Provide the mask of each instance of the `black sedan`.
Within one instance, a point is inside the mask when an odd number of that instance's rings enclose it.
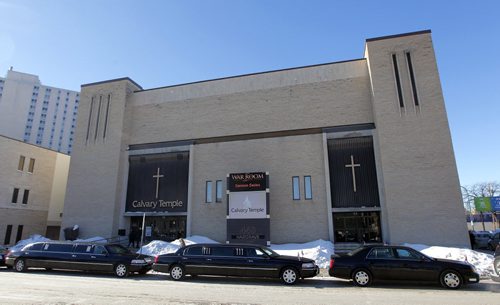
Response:
[[[425,281],[439,283],[445,288],[456,289],[460,288],[464,283],[479,283],[479,275],[473,266],[465,262],[431,258],[411,248],[398,246],[366,246],[357,249],[345,255],[332,255],[330,265],[329,272],[330,276],[346,279],[352,279],[355,285],[360,286],[368,286],[375,280],[410,281],[421,282]]]
[[[5,257],[8,251],[6,250],[8,249],[0,245],[0,267],[5,266]]]
[[[13,267],[15,271],[23,272],[32,267],[44,268],[48,270],[53,269],[80,270],[84,271],[111,272],[120,277],[125,277],[132,272],[143,274],[149,271],[152,265],[152,258],[147,256],[132,253],[122,245],[112,244],[74,243],[53,242],[41,242],[28,245],[17,251],[10,251],[6,258],[6,265]]]
[[[170,277],[174,280],[182,280],[186,274],[194,276],[199,275],[237,276],[244,277],[257,277],[278,278],[282,280],[284,284],[290,285],[294,284],[301,278],[307,278],[316,276],[319,272],[319,268],[312,259],[287,256],[282,256],[267,247],[256,245],[243,245],[231,244],[227,245],[219,244],[196,244],[180,248],[177,252],[158,256],[155,259],[153,270],[170,274]]]

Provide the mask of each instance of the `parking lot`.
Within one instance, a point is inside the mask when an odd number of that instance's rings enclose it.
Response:
[[[489,280],[473,285],[467,286],[457,291],[447,290],[437,285],[404,284],[400,285],[380,283],[368,288],[353,287],[350,282],[326,277],[319,277],[305,280],[294,286],[285,286],[277,280],[210,277],[187,278],[181,282],[175,282],[168,279],[166,275],[150,273],[144,276],[135,275],[121,280],[111,275],[56,271],[32,270],[26,273],[18,273],[1,269],[0,274],[0,304],[172,304],[440,304],[496,304],[500,297],[500,283]]]

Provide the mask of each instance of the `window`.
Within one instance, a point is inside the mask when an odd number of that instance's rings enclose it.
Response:
[[[195,247],[188,248],[185,254],[186,255],[202,255],[202,247],[197,246]]]
[[[4,244],[6,245],[10,244],[11,237],[12,231],[12,225],[7,225],[7,227],[4,240]]]
[[[16,236],[16,243],[20,241],[22,238],[23,229],[23,225],[18,225],[18,228]]]
[[[293,176],[295,177],[292,177],[293,197],[293,200],[300,200],[300,186],[299,177],[297,176]]]
[[[396,87],[398,95],[399,105],[402,108],[404,108],[404,104],[402,91],[401,82],[399,74],[398,65],[396,54],[393,54],[392,56],[394,72],[394,75],[396,83]]]
[[[28,202],[29,194],[29,190],[24,190],[23,198],[22,200],[22,204],[27,204]]]
[[[391,248],[375,248],[374,247],[367,257],[373,259],[391,259],[395,257]]]
[[[417,93],[416,82],[414,74],[412,62],[410,52],[406,52],[406,55],[411,84],[414,102],[415,106],[419,106],[419,101]]]
[[[312,189],[311,180],[311,176],[305,176],[304,179],[304,187],[305,199],[307,200],[311,200],[312,198]]]
[[[48,251],[57,252],[72,252],[73,248],[73,245],[71,244],[60,244],[54,243],[56,244],[45,244],[44,250]]]
[[[35,161],[35,159],[31,158],[30,159],[28,171],[29,173],[33,173],[34,169]]]
[[[14,203],[17,203],[19,191],[19,188],[14,188],[12,197],[12,201],[10,202]]]
[[[423,257],[417,253],[406,249],[396,249],[396,252],[399,259],[412,260],[418,260],[423,259]]]
[[[222,180],[217,180],[216,183],[216,202],[222,202]]]
[[[31,246],[29,248],[30,251],[40,251],[42,250],[42,246],[45,244],[42,243],[38,243],[34,244]]]
[[[234,248],[230,247],[213,247],[211,250],[211,254],[215,256],[222,256],[229,257],[234,255]]]
[[[107,251],[104,246],[95,246],[93,253],[96,254],[100,255],[104,255],[107,254]]]
[[[212,201],[212,181],[206,181],[206,198],[205,202],[207,203],[211,203]]]
[[[20,156],[18,167],[18,170],[22,171],[24,170],[25,156],[20,155],[22,156]]]

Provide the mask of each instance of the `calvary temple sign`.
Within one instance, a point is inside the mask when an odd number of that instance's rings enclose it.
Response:
[[[269,204],[269,173],[259,172],[257,173],[247,173],[229,174],[227,178],[228,199],[227,216],[227,242],[250,243],[255,243],[265,245],[270,245],[270,227]]]

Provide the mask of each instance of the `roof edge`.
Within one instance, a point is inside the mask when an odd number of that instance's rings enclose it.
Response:
[[[377,41],[379,40],[390,39],[408,36],[426,34],[430,34],[431,32],[431,30],[429,29],[427,30],[426,30],[411,32],[399,34],[384,36],[377,37],[371,38],[364,40],[367,42]]]
[[[90,86],[97,85],[114,82],[126,80],[129,81],[142,90],[143,90],[142,86],[141,86],[131,79],[132,78],[127,77],[124,77],[120,78],[108,80],[96,82],[84,84],[81,85],[81,87],[86,87]]]

